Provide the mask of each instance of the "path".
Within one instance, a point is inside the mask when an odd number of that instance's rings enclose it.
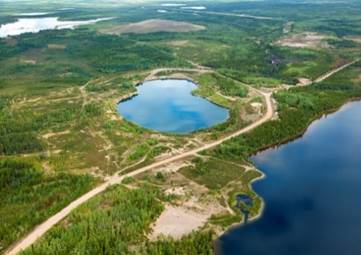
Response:
[[[148,80],[152,80],[159,77],[155,76],[159,73],[164,72],[187,72],[206,73],[212,73],[215,71],[202,66],[200,66],[196,68],[158,68],[151,71],[149,75],[145,78],[146,82]],[[200,68],[201,67],[203,68]]]
[[[29,247],[34,243],[50,229],[71,213],[75,208],[104,191],[110,186],[121,183],[124,178],[132,177],[163,165],[192,156],[193,156],[202,151],[213,148],[225,142],[242,134],[246,133],[268,121],[271,120],[275,112],[272,103],[272,96],[273,92],[263,92],[255,89],[258,93],[262,94],[265,99],[267,108],[266,114],[260,119],[246,127],[218,140],[189,151],[174,156],[151,164],[147,166],[138,169],[130,173],[122,175],[115,174],[107,179],[106,182],[97,187],[75,200],[67,206],[38,226],[25,237],[9,249],[5,254],[8,255],[14,255]],[[359,61],[360,59],[355,60],[331,71],[315,80],[315,83],[321,82],[336,73]],[[194,69],[180,68],[161,68],[153,71],[151,74],[155,74],[162,71],[177,70],[190,70],[194,71]]]
[[[330,77],[336,73],[343,70],[348,67],[354,64],[359,61],[360,61],[361,58],[357,58],[357,59],[344,65],[329,72],[321,76],[314,81],[316,83],[322,82],[323,81]]]

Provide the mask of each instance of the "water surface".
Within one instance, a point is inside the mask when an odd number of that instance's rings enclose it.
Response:
[[[35,18],[19,18],[16,22],[4,24],[0,26],[0,38],[11,36],[19,35],[25,33],[37,33],[42,30],[61,29],[73,29],[79,26],[84,25],[93,24],[102,21],[112,19],[110,18],[102,18],[89,20],[77,21],[60,21],[58,17],[39,17]]]
[[[256,155],[252,159],[256,166],[266,174],[267,178],[254,184],[255,190],[266,200],[266,206],[263,217],[256,222],[234,229],[220,238],[223,254],[262,255],[351,255],[361,254],[361,205],[360,201],[361,189],[361,102],[349,104],[336,113],[313,123],[302,138],[277,148],[268,150]]]
[[[212,103],[200,97],[193,96],[191,92],[196,88],[195,84],[186,80],[157,80],[145,82],[143,85],[138,86],[138,95],[129,100],[122,102],[118,105],[118,111],[124,118],[143,127],[163,132],[177,133],[181,134],[188,133],[224,122],[229,116],[228,110]]]

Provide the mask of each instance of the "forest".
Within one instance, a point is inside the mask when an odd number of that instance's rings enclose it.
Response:
[[[279,119],[268,122],[246,134],[233,139],[221,145],[213,151],[206,152],[206,154],[214,155],[223,159],[230,160],[239,160],[240,157],[245,160],[252,155],[261,150],[284,143],[297,137],[302,135],[311,122],[320,117],[324,114],[335,111],[348,101],[357,99],[361,97],[361,86],[357,79],[361,66],[359,62],[354,66],[350,67],[319,84],[311,85],[310,87],[296,88],[286,91],[279,92],[275,95],[278,105]]]
[[[20,238],[31,229],[35,225],[43,221],[58,211],[70,202],[98,183],[99,182],[89,175],[73,175],[65,172],[53,173],[46,173],[41,165],[41,160],[34,158],[28,158],[26,159],[13,157],[11,158],[0,159],[0,252],[2,252],[11,244]]]
[[[91,200],[73,213],[70,216],[66,221],[52,229],[46,237],[41,239],[36,245],[25,251],[21,254],[99,254],[184,254],[212,254],[211,243],[213,238],[211,232],[199,233],[195,233],[185,237],[178,241],[165,240],[159,240],[155,242],[148,242],[146,237],[149,232],[150,225],[159,215],[164,208],[161,202],[168,199],[157,189],[148,185],[130,190],[122,186],[116,186],[111,188],[101,195]]]
[[[280,90],[274,93],[278,117],[245,134],[224,143],[193,158],[178,172],[188,181],[204,187],[224,206],[228,204],[235,214],[213,215],[207,222],[223,229],[244,218],[235,204],[235,196],[242,193],[249,196],[255,201],[250,209],[251,217],[258,214],[263,201],[252,189],[251,183],[263,175],[250,166],[249,157],[261,150],[284,143],[302,135],[312,121],[337,109],[347,102],[361,98],[360,61],[322,82],[305,87],[297,86],[300,78],[312,80],[327,72],[361,56],[359,37],[361,33],[360,2],[354,1],[348,6],[338,3],[321,4],[309,3],[280,3],[275,1],[227,3],[221,2],[198,2],[207,6],[207,11],[265,16],[271,19],[244,18],[168,8],[166,13],[160,13],[157,5],[125,7],[116,6],[99,8],[100,2],[82,2],[76,9],[60,10],[60,3],[51,3],[45,10],[27,1],[21,8],[8,0],[7,6],[0,2],[0,24],[16,21],[22,11],[50,12],[63,20],[97,18],[111,15],[112,20],[74,29],[45,31],[0,39],[0,253],[24,236],[36,226],[114,173],[122,174],[129,173],[156,160],[158,156],[190,149],[221,137],[250,123],[252,119],[240,119],[241,114],[247,112],[246,105],[252,102],[263,103],[260,98],[252,97],[252,87],[265,91]],[[131,178],[84,203],[22,254],[213,254],[213,243],[217,233],[204,227],[177,240],[165,237],[152,241],[148,239],[152,225],[163,211],[166,204],[172,204],[174,197],[165,194],[162,180],[167,179],[167,174],[158,174],[156,184],[148,180],[135,181]],[[116,109],[118,102],[134,94],[136,87],[154,68],[171,67],[204,68],[211,68],[214,72],[191,77],[201,85],[193,93],[230,109],[230,118],[227,122],[206,130],[183,136],[156,133],[121,119]],[[187,22],[203,26],[206,30],[184,33],[165,33],[108,35],[102,32],[104,28],[126,23],[159,18]],[[322,46],[302,47],[284,47],[278,41],[303,32],[311,32],[322,36]],[[280,89],[286,84],[288,90]]]

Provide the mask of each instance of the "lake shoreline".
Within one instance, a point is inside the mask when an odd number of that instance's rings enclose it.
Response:
[[[324,112],[320,114],[315,118],[310,121],[307,125],[307,127],[303,129],[300,133],[291,138],[278,143],[263,147],[256,152],[251,154],[248,158],[249,159],[269,149],[274,149],[299,139],[303,137],[309,128],[312,124],[319,121],[328,116],[336,113],[340,111],[349,104],[356,102],[361,102],[361,98],[353,98],[348,100],[339,106]],[[248,185],[250,189],[261,201],[261,205],[258,211],[255,215],[251,217],[247,223],[252,223],[256,221],[262,217],[266,204],[265,200],[254,190],[253,185],[255,183],[263,180],[267,178],[267,175],[261,170],[256,167],[253,162],[249,163],[263,175],[250,181]],[[246,222],[236,222],[238,223],[233,223],[228,227],[224,230],[216,232],[217,237],[214,241],[215,250],[218,250],[216,246],[218,242],[221,242],[220,237],[228,233],[237,228],[244,226]]]
[[[144,128],[164,133],[187,135],[194,133],[198,131],[212,128],[215,126],[226,123],[230,117],[230,109],[220,106],[205,98],[194,95],[192,92],[199,84],[190,79],[180,78],[159,78],[137,83],[135,87],[137,91],[127,94],[118,100],[117,108],[118,112],[123,118]],[[158,112],[157,118],[154,118],[154,112]],[[163,116],[163,119],[159,119],[159,116]],[[181,122],[174,122],[178,120]],[[154,87],[149,87],[151,85]]]

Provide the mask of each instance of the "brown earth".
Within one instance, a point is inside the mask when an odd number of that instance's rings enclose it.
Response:
[[[302,33],[296,34],[286,37],[285,37],[277,41],[276,44],[283,46],[291,47],[296,48],[311,48],[315,49],[322,48],[327,48],[330,46],[323,40],[330,38],[329,36],[312,32],[306,32]]]
[[[116,25],[106,29],[102,30],[103,33],[112,34],[134,33],[139,34],[159,32],[187,32],[203,30],[206,28],[204,26],[196,25],[191,23],[174,21],[170,20],[154,19],[150,19],[136,23],[132,23],[121,25]]]

